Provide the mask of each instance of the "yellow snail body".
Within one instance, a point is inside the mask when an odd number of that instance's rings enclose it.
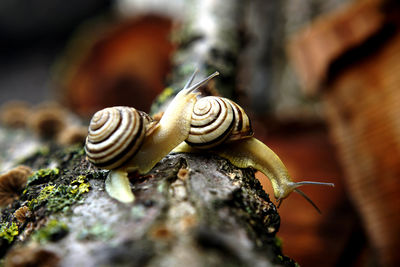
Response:
[[[319,211],[315,204],[301,191],[296,188],[302,185],[309,184],[333,186],[331,183],[324,183],[304,181],[305,182],[293,182],[287,169],[276,153],[263,143],[254,137],[249,118],[241,107],[227,98],[209,96],[198,100],[194,107],[192,118],[191,127],[188,139],[172,151],[177,152],[198,152],[202,149],[206,149],[222,157],[227,159],[234,165],[240,168],[246,168],[251,167],[261,172],[267,176],[271,182],[274,192],[275,198],[280,202],[294,191],[302,195],[308,201]]]
[[[91,121],[89,127],[88,136],[86,139],[85,150],[89,161],[96,166],[102,168],[110,170],[106,180],[106,190],[110,196],[122,202],[131,202],[135,199],[129,185],[128,171],[137,171],[140,173],[146,173],[152,169],[157,163],[175,147],[187,138],[190,128],[191,114],[198,94],[193,91],[206,83],[219,73],[216,72],[205,79],[194,85],[190,86],[194,78],[195,72],[186,85],[175,97],[167,108],[163,116],[159,122],[153,122],[147,114],[130,107],[113,107],[104,109],[96,112]]]

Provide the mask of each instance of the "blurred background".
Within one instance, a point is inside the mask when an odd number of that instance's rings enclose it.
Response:
[[[336,183],[334,188],[310,186],[302,188],[323,212],[321,216],[299,195],[292,194],[280,207],[281,227],[278,236],[283,240],[283,252],[303,266],[398,266],[400,262],[398,250],[400,243],[400,167],[400,11],[397,0],[299,0],[269,1],[131,0],[89,0],[83,1],[39,0],[1,0],[0,5],[0,105],[13,100],[24,101],[33,106],[48,101],[58,102],[87,122],[95,111],[107,106],[128,105],[146,111],[158,109],[172,93],[180,88],[195,67],[200,68],[200,77],[217,70],[222,74],[207,91],[231,97],[244,107],[252,119],[256,135],[280,156],[295,180],[310,180]],[[269,182],[263,175],[256,173],[267,192],[271,192]]]

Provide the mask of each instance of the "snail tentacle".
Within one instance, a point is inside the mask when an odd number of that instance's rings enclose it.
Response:
[[[128,176],[128,171],[132,170],[136,170],[142,173],[146,173],[160,160],[166,155],[175,147],[186,139],[188,135],[190,127],[190,120],[193,109],[198,93],[192,92],[219,74],[218,72],[214,73],[205,79],[192,86],[196,73],[195,71],[185,86],[175,97],[170,104],[159,122],[155,122],[145,113],[129,107],[112,107],[97,111],[90,122],[88,135],[86,139],[85,150],[89,161],[96,166],[105,169],[111,170],[107,177],[105,185],[107,193],[112,197],[122,202],[133,202],[134,196],[130,188]]]
[[[222,157],[227,159],[234,165],[241,168],[253,167],[255,169],[261,172],[268,177],[271,182],[275,197],[279,203],[279,204],[294,191],[298,193],[303,197],[320,213],[320,211],[313,201],[303,192],[297,188],[303,185],[315,185],[334,186],[334,183],[326,183],[309,181],[293,182],[286,167],[275,152],[266,145],[254,137],[235,141],[234,145],[224,144],[213,149],[214,152]]]
[[[309,202],[316,210],[320,215],[322,213],[320,209],[318,207],[304,192],[297,188],[293,190],[295,191],[294,192],[298,193],[299,194]],[[282,200],[279,202],[282,203]]]
[[[204,97],[197,101],[193,110],[191,126],[188,138],[174,149],[173,152],[198,152],[202,149],[209,149],[209,151],[229,160],[234,165],[241,168],[246,168],[251,167],[261,172],[268,177],[272,185],[275,198],[281,203],[291,192],[295,191],[305,198],[318,212],[319,210],[313,202],[301,191],[295,188],[307,184],[333,186],[333,183],[324,183],[308,181],[297,182],[293,182],[286,167],[276,153],[263,143],[252,136],[253,132],[249,118],[242,108],[234,102],[228,99],[220,97]]]
[[[320,210],[317,206],[304,192],[298,189],[299,186],[306,185],[315,185],[334,186],[334,183],[328,183],[308,181],[293,182],[290,177],[286,167],[277,155],[270,148],[260,141],[253,137],[246,139],[238,140],[231,143],[226,143],[211,149],[211,152],[220,156],[228,160],[237,167],[242,168],[246,168],[251,167],[261,172],[268,177],[272,185],[274,191],[274,195],[278,202],[278,208],[286,197],[293,191],[299,194],[303,197],[321,214]],[[175,153],[198,153],[203,150],[192,147],[185,142],[183,142],[172,151]]]
[[[191,85],[194,79],[198,72],[198,69],[195,69],[195,70],[189,79],[186,83],[184,87],[183,86],[183,90],[188,89]]]
[[[189,80],[185,86],[178,94],[178,95],[182,93],[182,94],[186,94],[190,93],[199,88],[203,86],[209,82],[210,80],[219,75],[219,72],[217,71],[213,73],[204,79],[200,81],[194,85],[191,86],[191,84],[194,78],[197,73],[197,69],[192,75]],[[189,87],[186,87],[187,86]]]
[[[142,146],[138,152],[126,165],[127,171],[132,171],[136,170],[140,173],[146,173],[152,169],[155,165],[158,162],[173,149],[187,138],[190,128],[191,117],[198,93],[192,92],[205,84],[214,77],[218,75],[218,71],[211,75],[203,80],[188,88],[183,89],[179,92],[168,106],[163,116],[159,122],[159,126],[149,135],[145,137]]]

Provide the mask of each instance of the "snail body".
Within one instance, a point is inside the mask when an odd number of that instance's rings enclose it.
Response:
[[[301,191],[297,187],[308,184],[333,186],[333,184],[307,181],[299,182],[293,182],[286,167],[277,154],[266,145],[254,137],[249,118],[242,108],[232,101],[228,99],[219,97],[210,96],[199,99],[195,105],[192,117],[191,128],[188,139],[175,148],[173,152],[198,152],[205,148],[215,154],[227,159],[234,165],[240,168],[246,168],[251,167],[261,172],[267,176],[271,182],[275,198],[280,202],[294,191],[302,195],[308,201],[319,211],[315,204]]]
[[[119,107],[107,108],[96,113],[91,121],[85,147],[88,158],[93,164],[99,167],[111,170],[106,179],[106,190],[110,196],[122,202],[131,202],[135,199],[129,185],[128,172],[136,171],[142,174],[149,171],[166,155],[170,152],[193,152],[205,149],[227,159],[236,166],[242,168],[252,167],[264,173],[270,179],[274,192],[275,198],[280,202],[294,191],[302,195],[319,211],[313,202],[301,191],[296,188],[302,185],[310,184],[334,186],[333,184],[306,181],[302,182],[293,182],[286,167],[277,155],[265,144],[253,137],[253,132],[249,118],[242,108],[234,102],[226,98],[216,97],[205,97],[197,100],[197,93],[192,92],[219,74],[216,72],[193,86],[191,84],[196,73],[192,75],[185,87],[178,93],[169,105],[159,122],[155,122],[145,113],[129,107]]]
[[[151,133],[147,134],[145,138],[142,146],[135,157],[127,163],[126,167],[129,172],[137,170],[140,173],[146,173],[152,169],[155,165],[158,162],[182,142],[187,139],[191,126],[190,127],[191,117],[198,93],[192,92],[206,83],[220,73],[216,72],[191,87],[190,85],[195,76],[196,71],[191,77],[185,87],[179,92],[168,106],[161,119],[156,126],[152,129]]]
[[[131,202],[135,199],[130,188],[127,173],[132,171],[136,171],[140,173],[146,173],[152,169],[157,163],[175,147],[186,139],[189,133],[191,117],[197,94],[193,92],[218,74],[218,71],[205,79],[190,87],[196,73],[193,74],[186,85],[175,97],[168,106],[163,116],[159,122],[155,122],[145,113],[129,107],[113,107],[104,109],[95,113],[90,123],[88,136],[86,140],[85,149],[88,160],[97,167],[110,170],[106,180],[106,190],[110,196],[117,199],[122,202]]]

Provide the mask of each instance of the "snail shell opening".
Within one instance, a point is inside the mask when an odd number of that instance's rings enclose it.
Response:
[[[107,169],[114,169],[120,167],[130,159],[139,149],[143,141],[145,134],[146,126],[149,122],[148,118],[141,115],[135,108],[120,106],[103,109],[95,113],[91,120],[88,131],[88,135],[86,139],[85,150],[88,158],[90,162],[99,167]]]

